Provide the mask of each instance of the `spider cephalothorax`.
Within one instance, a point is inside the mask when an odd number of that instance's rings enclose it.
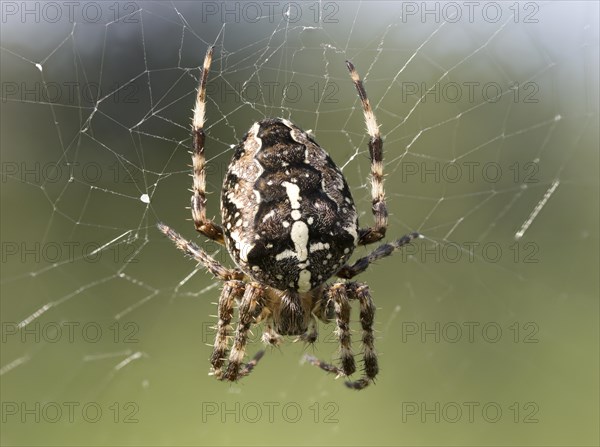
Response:
[[[372,202],[375,226],[359,229],[356,208],[344,176],[327,153],[305,132],[286,119],[278,118],[264,119],[254,124],[236,148],[224,180],[221,198],[222,227],[206,218],[204,132],[206,83],[213,51],[210,47],[205,58],[193,119],[193,191],[191,207],[196,229],[205,236],[225,245],[237,268],[225,268],[192,242],[186,240],[162,223],[158,227],[183,250],[201,263],[218,278],[225,282],[218,306],[217,332],[211,361],[213,374],[219,379],[232,381],[249,374],[262,356],[263,350],[250,362],[243,363],[250,325],[265,321],[264,342],[275,345],[286,335],[296,335],[310,344],[317,340],[316,319],[327,322],[335,318],[340,346],[341,368],[308,356],[308,360],[326,371],[345,376],[353,374],[356,368],[351,346],[350,321],[350,300],[357,300],[360,304],[364,366],[364,377],[346,383],[350,388],[363,389],[379,373],[372,329],[375,309],[367,284],[352,282],[325,283],[333,276],[350,279],[365,270],[371,262],[388,255],[418,236],[416,232],[381,247],[350,265],[346,264],[357,246],[377,242],[385,236],[387,221],[382,172],[382,142],[377,124],[361,81],[352,64],[347,65],[360,97],[370,138],[369,149],[371,160]],[[236,300],[239,305],[239,322],[229,351],[230,326]]]

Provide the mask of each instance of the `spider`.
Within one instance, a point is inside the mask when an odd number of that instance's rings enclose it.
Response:
[[[264,353],[264,349],[246,364],[244,358],[251,326],[264,321],[263,342],[277,347],[290,334],[312,345],[317,339],[317,319],[326,322],[335,319],[340,350],[340,366],[323,362],[312,356],[306,356],[307,360],[327,372],[348,378],[357,370],[351,345],[350,302],[357,299],[360,306],[364,369],[361,378],[344,382],[351,389],[362,389],[373,382],[379,370],[374,344],[373,326],[375,307],[367,284],[347,281],[366,270],[371,263],[391,254],[421,235],[413,232],[393,242],[384,244],[352,264],[348,263],[355,247],[379,242],[387,232],[387,213],[383,185],[383,145],[378,126],[361,80],[351,62],[346,64],[361,101],[368,133],[371,170],[373,226],[360,229],[353,199],[343,174],[330,157],[310,135],[285,118],[270,118],[254,123],[235,150],[224,180],[221,196],[222,227],[206,217],[205,131],[206,85],[214,47],[210,47],[205,55],[192,121],[192,143],[193,179],[191,210],[195,229],[204,236],[225,246],[237,267],[225,268],[193,242],[187,240],[163,223],[158,224],[159,229],[181,250],[201,264],[224,284],[219,300],[215,342],[211,359],[211,374],[220,380],[235,381],[250,374]],[[236,301],[239,315],[231,349],[231,325]],[[342,282],[326,283],[333,275],[342,278]]]

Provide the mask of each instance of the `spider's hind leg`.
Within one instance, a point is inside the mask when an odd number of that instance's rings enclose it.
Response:
[[[362,82],[352,62],[346,61],[346,64],[361,101],[365,121],[370,139],[368,145],[371,162],[371,181],[372,211],[375,221],[373,226],[359,229],[359,245],[366,245],[379,241],[385,236],[388,224],[388,215],[385,198],[383,174],[383,142],[376,119],[371,106]]]
[[[206,86],[213,53],[213,47],[210,47],[207,52],[204,61],[200,82],[198,88],[192,123],[192,156],[193,178],[191,204],[191,210],[195,228],[199,232],[209,238],[221,244],[224,244],[223,228],[206,217],[206,174],[205,170],[206,162],[204,151],[206,138],[204,130],[206,102]]]

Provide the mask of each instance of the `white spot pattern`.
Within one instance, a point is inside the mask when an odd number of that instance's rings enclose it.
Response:
[[[282,182],[282,186],[284,186],[287,194],[290,201],[291,207],[293,209],[299,209],[300,205],[299,201],[301,200],[300,195],[300,188],[296,184],[288,182]]]
[[[293,225],[291,231],[291,238],[294,243],[297,255],[298,261],[306,261],[308,254],[307,244],[308,245],[309,234],[307,225],[302,221],[296,221]]]
[[[311,285],[310,281],[311,277],[311,273],[309,270],[305,269],[299,272],[298,287],[298,291],[301,292],[306,292],[310,290],[311,289]]]
[[[291,230],[290,235],[296,251],[284,250],[276,256],[276,260],[288,258],[295,258],[300,262],[306,261],[308,257],[309,249],[308,245],[309,241],[309,230],[307,224],[300,220],[302,216],[300,210],[300,189],[297,184],[290,182],[282,182],[282,185],[285,189],[292,209],[291,216],[294,221]],[[305,292],[311,289],[311,273],[307,268],[309,263],[297,264],[300,269],[298,276],[298,291]]]

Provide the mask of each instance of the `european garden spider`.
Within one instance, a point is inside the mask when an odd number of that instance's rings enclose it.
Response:
[[[375,224],[367,228],[359,228],[356,208],[345,178],[328,154],[305,132],[286,119],[270,118],[255,122],[236,148],[224,180],[221,196],[222,227],[206,218],[204,132],[207,80],[213,53],[212,46],[206,54],[197,94],[192,124],[193,194],[191,198],[191,209],[196,231],[225,246],[236,265],[235,269],[224,267],[194,243],[185,239],[166,225],[159,223],[158,228],[175,243],[177,247],[195,259],[224,283],[218,305],[218,320],[211,362],[213,375],[222,380],[234,381],[249,374],[265,352],[261,350],[249,363],[243,363],[250,327],[262,321],[266,324],[262,339],[266,344],[279,345],[285,335],[295,335],[305,342],[313,343],[317,340],[316,319],[326,322],[335,318],[340,348],[341,366],[334,366],[307,355],[310,362],[328,372],[345,377],[351,376],[356,369],[351,343],[350,318],[350,301],[357,300],[360,305],[364,367],[361,379],[345,382],[349,388],[363,389],[376,377],[379,368],[374,345],[373,325],[375,309],[367,284],[345,281],[325,284],[333,275],[348,281],[368,268],[370,263],[386,256],[420,236],[415,232],[381,246],[352,264],[347,264],[356,246],[379,242],[386,234],[387,214],[383,186],[382,141],[377,123],[362,83],[352,63],[346,62],[361,101],[370,142],[372,206]],[[235,301],[239,308],[239,319],[229,353],[229,341]]]

